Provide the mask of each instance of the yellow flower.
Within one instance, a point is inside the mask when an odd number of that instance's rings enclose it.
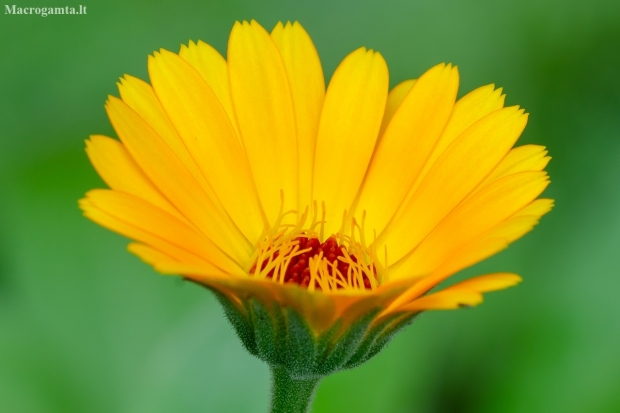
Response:
[[[492,85],[481,87],[456,100],[459,78],[456,66],[438,64],[416,79],[404,81],[388,92],[388,68],[381,54],[361,47],[348,55],[336,69],[326,91],[320,59],[309,36],[298,23],[276,26],[270,34],[254,21],[235,24],[230,36],[226,61],[214,48],[202,42],[182,46],[178,54],[163,50],[148,57],[150,84],[128,75],[119,82],[120,99],[110,96],[105,108],[120,141],[96,134],[87,141],[88,157],[110,189],[94,189],[79,203],[86,216],[101,225],[137,241],[128,248],[161,273],[177,274],[211,288],[236,311],[247,311],[247,303],[254,299],[266,308],[291,309],[302,317],[317,337],[336,324],[342,332],[371,313],[370,325],[378,325],[384,320],[404,319],[425,310],[473,306],[482,302],[482,293],[512,286],[521,280],[516,274],[498,273],[475,278],[432,293],[428,292],[454,273],[492,255],[529,231],[552,206],[550,199],[536,199],[548,184],[546,148],[532,144],[512,148],[527,123],[527,115],[517,107],[504,107],[504,95]]]

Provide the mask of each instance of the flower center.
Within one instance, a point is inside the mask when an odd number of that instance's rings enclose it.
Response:
[[[296,211],[281,214],[275,225],[267,230],[262,242],[259,242],[248,272],[251,276],[270,279],[281,284],[296,284],[311,291],[318,290],[325,292],[340,290],[374,290],[386,275],[387,257],[382,265],[377,258],[374,249],[365,244],[363,228],[353,218],[348,235],[342,231],[330,236],[322,242],[324,220],[316,220],[316,206],[311,226],[303,228],[308,216],[308,209],[302,214],[297,225],[282,224],[282,217]]]

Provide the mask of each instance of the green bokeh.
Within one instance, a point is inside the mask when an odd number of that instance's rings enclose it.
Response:
[[[270,29],[279,20],[300,20],[314,38],[328,78],[345,54],[362,45],[381,51],[389,64],[392,85],[443,61],[459,64],[462,93],[489,82],[504,87],[509,104],[522,104],[532,115],[521,141],[545,144],[554,158],[548,169],[553,182],[545,195],[557,199],[557,207],[535,231],[499,255],[465,272],[470,275],[491,271],[516,271],[526,279],[520,287],[488,296],[485,304],[471,311],[426,313],[380,355],[360,368],[328,377],[318,390],[314,412],[520,413],[611,413],[620,412],[620,299],[620,190],[620,4],[617,0],[580,2],[530,0],[519,2],[471,1],[213,1],[91,2],[84,16],[0,16],[0,413],[134,413],[263,412],[267,410],[269,381],[267,367],[244,352],[211,295],[176,278],[159,276],[124,249],[128,241],[82,218],[76,202],[88,189],[104,185],[90,167],[83,150],[83,141],[90,133],[114,134],[102,108],[107,94],[116,94],[115,81],[126,72],[146,79],[146,55],[161,47],[175,50],[190,39],[204,39],[223,52],[233,21],[254,18]],[[65,6],[37,0],[20,6]]]

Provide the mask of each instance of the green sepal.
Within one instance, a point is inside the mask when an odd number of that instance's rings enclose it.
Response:
[[[355,323],[343,333],[328,351],[325,358],[317,367],[320,373],[327,375],[343,369],[343,367],[349,359],[364,342],[364,340],[369,340],[370,338],[368,334],[370,325],[374,319],[379,310],[373,310]]]
[[[380,321],[372,327],[372,331],[368,332],[368,339],[364,340],[351,356],[343,367],[345,369],[349,369],[358,366],[367,360],[367,356],[385,329],[393,320],[392,318],[387,318],[387,319]]]
[[[378,308],[371,311],[344,330],[340,319],[320,334],[315,334],[303,316],[292,308],[282,307],[277,303],[267,306],[255,296],[245,300],[243,309],[231,302],[224,294],[214,291],[224,309],[226,315],[248,351],[274,368],[286,370],[288,375],[295,380],[306,380],[319,379],[341,370],[353,368],[365,362],[380,352],[395,334],[411,322],[413,316],[398,314],[377,321],[376,316],[382,309]]]
[[[217,290],[209,288],[214,294],[219,303],[222,305],[225,315],[234,329],[241,341],[245,349],[251,354],[258,357],[258,350],[256,346],[256,341],[254,335],[254,330],[247,316],[233,303],[223,294]]]
[[[314,335],[306,322],[299,313],[286,307],[285,311],[287,323],[286,345],[284,350],[285,358],[285,363],[283,363],[289,371],[294,372],[297,377],[313,377],[314,358],[318,348]]]
[[[271,365],[275,365],[280,364],[278,354],[281,350],[282,339],[278,336],[284,333],[281,331],[281,322],[278,316],[278,311],[269,312],[261,302],[254,298],[250,298],[247,302],[250,315],[249,320],[254,329],[254,334],[257,351],[257,357],[268,362]]]
[[[355,354],[359,358],[352,357],[350,361],[345,367],[347,369],[355,367],[367,361],[379,353],[391,340],[394,336],[412,323],[419,313],[413,315],[409,314],[397,314],[380,323],[383,327],[379,332],[379,328],[369,335],[373,338],[367,342],[368,348],[365,354]]]

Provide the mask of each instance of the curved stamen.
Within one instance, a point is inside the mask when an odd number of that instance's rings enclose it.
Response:
[[[324,231],[324,220],[317,221],[317,206],[315,202],[311,225],[305,226],[309,214],[308,207],[301,216],[297,225],[283,224],[283,216],[295,211],[289,211],[281,214],[272,228],[266,229],[263,241],[258,243],[256,252],[253,256],[252,265],[248,272],[252,276],[270,279],[281,284],[294,283],[313,291],[317,289],[325,292],[337,290],[375,290],[387,274],[387,255],[384,264],[379,262],[373,246],[367,246],[364,234],[365,212],[362,216],[361,226],[353,219],[350,226],[350,233],[339,232],[330,236],[321,242]],[[323,210],[321,216],[325,217],[325,207],[322,203]]]

